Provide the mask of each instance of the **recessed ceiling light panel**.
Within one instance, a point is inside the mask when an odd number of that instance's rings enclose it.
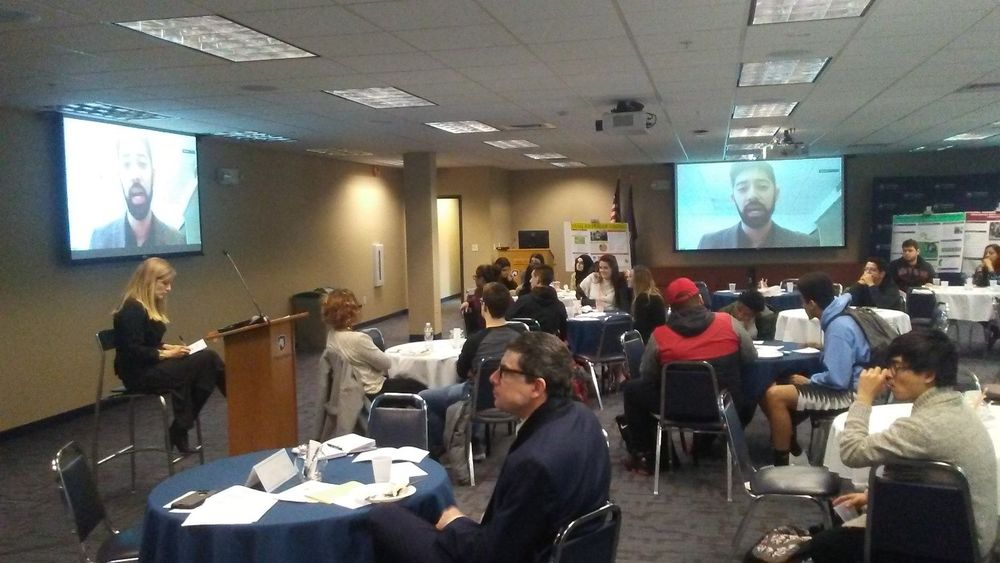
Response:
[[[944,139],[945,142],[960,141],[972,141],[983,140],[1000,134],[1000,132],[968,132],[949,137]]]
[[[367,88],[338,90],[325,90],[323,92],[336,96],[373,108],[380,109],[433,106],[437,104],[394,87],[371,87]]]
[[[550,164],[557,167],[564,168],[580,168],[588,166],[582,162],[576,161],[560,161],[558,162],[551,162]]]
[[[364,151],[334,147],[332,148],[313,148],[307,149],[307,152],[333,157],[365,157],[374,156],[374,153]]]
[[[773,137],[777,132],[780,126],[760,126],[758,127],[748,127],[731,129],[729,133],[729,138],[760,137]]]
[[[813,82],[829,61],[829,57],[823,58],[814,58],[792,59],[742,63],[738,87],[810,83]]]
[[[121,121],[128,121],[158,119],[170,119],[170,116],[155,113],[126,107],[97,102],[82,103],[53,106],[45,108],[60,113],[102,119]]]
[[[732,118],[752,118],[775,117],[786,117],[791,114],[798,102],[762,102],[764,103],[742,104],[736,105]]]
[[[531,159],[540,160],[545,160],[564,159],[568,157],[559,153],[550,152],[548,153],[526,153],[523,155]]]
[[[487,132],[496,132],[498,129],[490,125],[477,121],[469,120],[467,121],[435,122],[424,123],[427,125],[454,134],[474,133]]]
[[[220,132],[211,134],[214,136],[229,138],[237,140],[241,140],[263,142],[295,142],[296,140],[292,138],[249,130],[242,131]]]
[[[236,62],[241,62],[312,57],[316,55],[222,17],[214,15],[204,16],[122,22],[116,24],[154,37]]]
[[[769,143],[745,143],[743,144],[731,144],[727,145],[727,151],[738,151],[759,150],[765,148]]]
[[[861,16],[870,4],[872,0],[755,0],[753,3],[751,25],[845,18]]]
[[[535,148],[540,146],[527,140],[521,140],[513,139],[511,140],[483,141],[484,143],[501,149],[526,148]]]

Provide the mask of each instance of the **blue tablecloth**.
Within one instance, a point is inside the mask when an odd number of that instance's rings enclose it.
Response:
[[[568,319],[567,328],[567,343],[571,351],[575,354],[595,354],[599,344],[602,326],[601,318],[597,317],[578,316],[573,318]],[[627,313],[612,313],[617,316],[630,317]]]
[[[763,396],[767,388],[778,376],[798,373],[808,376],[822,370],[821,354],[803,354],[791,352],[779,358],[759,358],[751,364],[744,366],[741,373],[744,398],[750,403],[757,403]],[[766,345],[783,345],[783,352],[803,348],[803,345],[792,342],[768,341]]]
[[[186,514],[174,514],[163,508],[165,504],[191,490],[220,490],[243,483],[252,466],[274,452],[269,450],[219,460],[187,470],[169,478],[155,487],[148,497],[143,534],[141,560],[145,562],[191,562],[200,561],[220,563],[341,561],[355,563],[373,562],[373,545],[365,524],[370,507],[351,510],[334,505],[278,502],[255,524],[181,527]],[[456,503],[444,468],[426,457],[419,465],[429,475],[416,484],[417,493],[399,502],[416,513],[433,522],[444,508]],[[351,463],[353,456],[330,461],[323,473],[323,481],[337,483],[354,480],[364,483],[372,482],[371,463]],[[284,489],[297,484],[298,480],[285,484]]]
[[[802,308],[801,294],[797,291],[791,293],[783,292],[781,295],[765,297],[765,301],[770,308],[776,312],[789,309]],[[727,290],[712,292],[711,303],[712,311],[717,311],[735,301],[741,291],[731,292]]]

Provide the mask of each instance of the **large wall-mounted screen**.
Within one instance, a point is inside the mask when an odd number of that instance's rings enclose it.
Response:
[[[65,168],[65,195],[70,254],[72,261],[197,253],[202,251],[198,184],[197,138],[191,135],[64,117],[62,121]]]
[[[776,248],[845,247],[844,188],[843,157],[793,159],[766,161],[733,161],[676,165],[676,195],[675,199],[676,251]]]

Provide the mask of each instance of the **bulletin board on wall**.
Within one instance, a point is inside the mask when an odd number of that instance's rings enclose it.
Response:
[[[587,221],[566,221],[564,225],[565,268],[567,272],[571,272],[574,268],[576,257],[584,254],[588,254],[595,259],[604,254],[610,254],[616,257],[620,270],[632,269],[632,258],[630,252],[630,235],[627,223],[609,222],[604,223]]]
[[[926,214],[898,215],[892,218],[891,260],[901,257],[901,246],[903,241],[910,239],[917,241],[920,255],[939,272],[961,272],[965,241],[966,213]]]
[[[994,211],[987,212],[966,212],[965,243],[962,264],[962,271],[967,275],[972,275],[981,262],[985,247],[989,244],[1000,244],[1000,212]]]

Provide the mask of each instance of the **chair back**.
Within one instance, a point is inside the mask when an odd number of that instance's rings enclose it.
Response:
[[[384,352],[386,349],[386,347],[383,335],[380,329],[376,327],[370,327],[368,328],[360,329],[360,331],[370,336],[372,340],[378,349]]]
[[[99,356],[99,368],[97,376],[96,402],[100,402],[103,397],[103,392],[104,376],[107,365],[107,352],[115,349],[115,333],[114,329],[106,329],[97,332],[95,336],[98,348]]]
[[[882,466],[872,468],[869,480],[869,496],[865,542],[865,561],[979,561],[979,550],[968,482],[962,470],[957,465],[936,461],[898,460],[884,466],[884,471],[878,471]]]
[[[982,387],[978,376],[970,370],[966,368],[958,368],[957,377],[954,389],[961,392],[972,391],[981,391]]]
[[[638,331],[634,329],[621,334],[621,342],[630,378],[637,379],[640,377],[639,369],[645,346]]]
[[[678,361],[665,364],[661,370],[660,405],[661,418],[665,420],[708,422],[721,421],[718,405],[719,392],[716,374],[712,365],[707,362],[698,362]]]
[[[58,450],[51,463],[52,468],[55,473],[63,502],[73,522],[75,532],[81,543],[85,541],[96,527],[106,520],[107,516],[83,450],[74,440]]]
[[[779,287],[784,290],[789,282],[793,284],[793,290],[798,290],[798,278],[787,278],[780,281]]]
[[[565,562],[582,563],[611,563],[615,561],[621,523],[621,512],[618,506],[609,501],[605,505],[594,511],[575,519],[560,530],[555,539],[551,552],[551,563]]]
[[[520,333],[525,333],[530,331],[529,327],[523,322],[519,320],[507,320],[505,324],[510,328]]]
[[[925,288],[912,288],[907,292],[906,301],[906,311],[912,320],[923,320],[928,323],[932,321],[934,317],[937,300],[933,291]]]
[[[696,281],[695,284],[698,289],[700,294],[702,297],[705,307],[711,310],[713,309],[711,293],[706,282],[702,281]]]
[[[500,358],[496,357],[486,357],[480,359],[475,371],[471,396],[474,400],[473,411],[474,412],[495,408],[494,399],[490,377],[499,367],[500,363]]]
[[[391,447],[412,446],[428,450],[427,408],[424,399],[418,395],[407,393],[385,393],[375,397],[372,403],[368,420],[368,436],[376,441],[377,447]]]
[[[529,331],[536,332],[542,330],[539,321],[535,319],[526,317],[511,318],[510,321],[514,321],[522,323],[527,327]]]
[[[602,358],[614,356],[619,356],[623,354],[621,339],[622,334],[632,329],[632,319],[630,315],[624,314],[611,314],[601,319],[602,327],[595,359],[599,361]]]
[[[736,459],[741,478],[748,491],[751,478],[756,471],[756,468],[752,461],[744,430],[735,404],[727,391],[722,391],[717,404],[725,426],[730,449]]]

